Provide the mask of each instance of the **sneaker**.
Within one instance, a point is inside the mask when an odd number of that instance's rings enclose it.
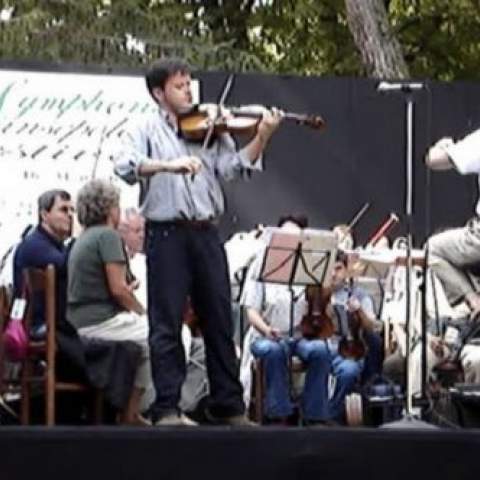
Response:
[[[155,424],[155,426],[197,426],[199,423],[195,422],[182,413],[180,414],[172,413],[161,417]]]

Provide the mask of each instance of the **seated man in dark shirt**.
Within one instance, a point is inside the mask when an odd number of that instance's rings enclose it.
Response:
[[[23,269],[28,268],[44,268],[51,263],[56,268],[57,307],[57,318],[64,318],[66,291],[66,271],[68,250],[65,245],[65,241],[71,236],[74,210],[70,194],[63,190],[54,189],[42,193],[38,200],[38,208],[39,224],[19,243],[14,256],[14,297],[22,296],[23,282]],[[45,325],[43,315],[44,306],[42,298],[35,302],[35,310],[33,316],[31,336],[40,338],[45,335]]]

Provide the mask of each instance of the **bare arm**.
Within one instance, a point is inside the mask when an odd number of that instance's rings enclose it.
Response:
[[[247,310],[247,317],[250,325],[254,327],[256,330],[264,336],[270,339],[276,339],[280,337],[280,332],[266,323],[263,318],[257,310],[248,306]]]
[[[134,285],[128,285],[126,281],[126,268],[125,264],[117,263],[105,263],[105,269],[109,290],[119,305],[129,311],[133,311],[141,315],[146,314],[145,309],[138,300],[133,292],[134,288]]]

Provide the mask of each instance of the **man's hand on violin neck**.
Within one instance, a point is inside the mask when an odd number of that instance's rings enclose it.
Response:
[[[168,172],[172,173],[189,174],[194,174],[198,173],[202,166],[202,164],[199,158],[194,156],[182,156],[168,162]]]
[[[274,107],[270,110],[268,109],[264,109],[263,115],[258,127],[257,131],[261,138],[267,141],[279,126],[284,116],[284,112]]]

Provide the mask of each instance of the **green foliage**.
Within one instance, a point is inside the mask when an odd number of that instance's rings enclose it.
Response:
[[[1,10],[15,5],[10,20],[0,22],[0,59],[25,59],[119,66],[141,66],[162,55],[176,55],[184,57],[201,69],[212,70],[255,71],[307,75],[364,75],[364,68],[349,31],[343,2],[338,0],[29,0],[1,1]],[[402,45],[412,75],[446,80],[480,78],[480,0],[386,0],[390,21]]]
[[[404,49],[407,63],[413,76],[428,77],[444,80],[473,79],[480,79],[480,0],[420,0],[414,1],[392,0],[390,4],[390,18],[400,41]]]

